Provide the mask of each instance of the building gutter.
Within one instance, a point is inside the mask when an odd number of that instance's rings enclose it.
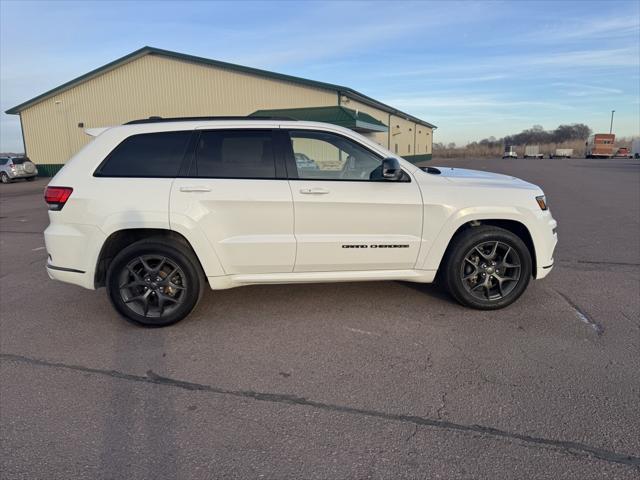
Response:
[[[26,145],[26,143],[24,131],[24,127],[22,119],[21,113],[18,113],[20,122],[22,139],[24,154],[25,157],[28,157]]]
[[[374,132],[386,132],[390,129],[387,127],[376,125],[366,122],[360,120],[356,120],[355,123],[355,127],[358,128]]]

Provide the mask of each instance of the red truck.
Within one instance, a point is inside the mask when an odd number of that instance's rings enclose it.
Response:
[[[616,158],[632,158],[632,156],[628,147],[619,147],[616,152],[614,156]]]

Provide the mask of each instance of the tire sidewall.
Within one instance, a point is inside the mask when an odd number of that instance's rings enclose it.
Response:
[[[446,282],[448,290],[458,301],[464,305],[479,309],[490,310],[504,308],[518,299],[527,288],[532,274],[532,264],[531,253],[522,240],[510,231],[496,227],[482,227],[475,227],[463,233],[456,241],[447,259],[446,270]],[[515,288],[504,297],[498,300],[481,300],[475,297],[465,289],[460,274],[461,265],[466,255],[474,246],[489,241],[499,241],[508,245],[516,251],[521,261],[521,267],[520,278]]]
[[[158,242],[151,242],[143,240],[135,243],[124,249],[112,260],[107,273],[106,284],[108,295],[115,309],[128,320],[138,325],[149,327],[164,327],[175,323],[186,317],[195,307],[202,293],[204,281],[196,259],[191,255],[183,251],[177,246],[170,244]],[[137,257],[150,254],[165,256],[178,265],[185,274],[187,281],[186,297],[182,304],[172,313],[159,319],[150,317],[145,317],[131,310],[120,296],[119,279],[120,274],[127,264]]]

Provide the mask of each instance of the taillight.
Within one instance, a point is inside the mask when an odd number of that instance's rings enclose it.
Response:
[[[72,193],[73,189],[69,187],[51,187],[47,186],[45,190],[44,197],[45,201],[49,206],[49,210],[53,210],[57,211],[61,210]]]

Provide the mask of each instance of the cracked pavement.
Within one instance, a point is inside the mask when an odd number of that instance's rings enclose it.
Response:
[[[547,280],[532,283],[520,302],[499,312],[476,312],[458,306],[436,287],[398,282],[249,287],[208,293],[189,319],[167,329],[145,330],[126,323],[112,311],[103,289],[93,292],[48,280],[43,267],[46,256],[41,232],[46,225],[46,209],[40,197],[45,181],[0,185],[0,421],[2,478],[558,478],[637,478],[640,473],[640,200],[640,163],[630,160],[434,160],[433,165],[451,165],[509,173],[541,185],[559,222],[559,241],[555,268]]]

